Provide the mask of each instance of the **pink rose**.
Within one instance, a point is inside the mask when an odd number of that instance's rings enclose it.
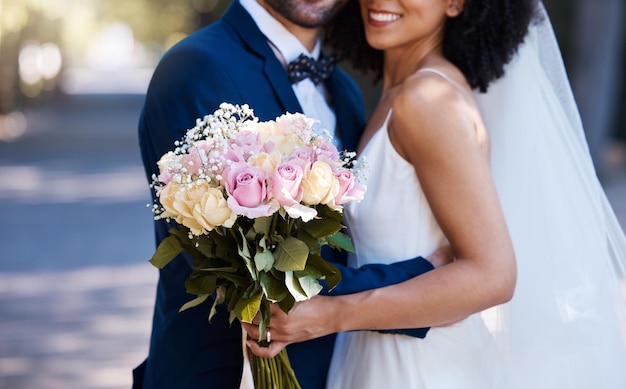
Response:
[[[271,177],[271,181],[272,196],[278,201],[281,206],[290,205],[301,201],[303,190],[301,184],[304,173],[304,170],[301,164],[296,160],[292,160],[279,165]]]
[[[280,206],[275,202],[267,202],[266,174],[264,170],[258,167],[254,167],[240,162],[234,162],[226,170],[226,179],[225,184],[227,192],[229,195],[227,202],[230,209],[236,214],[245,216],[249,218],[254,218],[272,215]]]
[[[206,160],[206,153],[202,150],[195,147],[190,147],[187,154],[181,155],[181,162],[183,166],[186,170],[188,175],[197,175],[202,167],[203,167]]]
[[[318,145],[316,151],[316,160],[324,161],[325,162],[332,166],[337,166],[339,162],[339,153],[336,147],[332,143],[326,142]]]
[[[231,149],[238,154],[243,156],[243,161],[247,161],[248,158],[252,155],[263,151],[263,147],[262,143],[258,134],[255,134],[249,131],[242,131],[237,133],[236,133],[233,139],[231,139]]]
[[[290,114],[292,113],[287,113],[277,118],[276,121],[277,125],[281,128],[283,133],[286,134],[295,133],[301,140],[308,141],[313,136],[313,128],[318,121],[301,113]]]
[[[286,162],[279,166],[271,177],[271,187],[272,195],[292,218],[302,218],[305,222],[310,220],[318,214],[315,209],[300,204],[303,194],[302,180],[304,176],[304,161],[294,159]]]
[[[296,149],[291,154],[288,158],[289,160],[294,159],[298,159],[306,161],[311,163],[311,164],[315,162],[316,160],[315,150],[312,148],[308,146],[301,146]]]
[[[176,174],[180,173],[181,164],[178,157],[174,152],[170,151],[162,156],[157,163],[160,173],[158,177],[158,181],[167,184],[171,181]]]
[[[212,139],[203,139],[194,143],[193,146],[194,147],[198,150],[202,150],[203,151],[205,156],[209,156],[212,155],[212,152],[215,151],[216,147],[215,141]]]
[[[343,169],[334,174],[339,184],[339,191],[334,200],[335,205],[341,205],[351,201],[360,201],[363,199],[366,188],[365,186],[355,181],[353,173],[349,170]]]

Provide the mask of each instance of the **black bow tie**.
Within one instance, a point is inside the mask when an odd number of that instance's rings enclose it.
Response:
[[[287,69],[289,78],[292,83],[296,83],[306,78],[310,78],[312,82],[316,85],[325,80],[328,79],[338,61],[335,56],[328,56],[320,55],[320,59],[316,60],[304,54],[300,54],[297,58],[288,64]]]

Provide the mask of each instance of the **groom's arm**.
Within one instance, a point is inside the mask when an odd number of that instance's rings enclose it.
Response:
[[[433,264],[425,258],[421,257],[417,257],[412,259],[388,264],[370,264],[362,266],[358,268],[351,268],[339,263],[332,263],[337,267],[341,274],[341,280],[335,288],[329,291],[326,287],[322,292],[322,294],[333,296],[356,293],[387,286],[399,283],[420,275],[434,269]],[[424,338],[429,330],[429,326],[424,328],[406,329],[384,330],[379,332],[402,334],[419,338]]]

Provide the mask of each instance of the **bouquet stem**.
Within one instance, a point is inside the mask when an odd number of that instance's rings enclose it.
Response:
[[[263,358],[250,353],[250,358],[252,366],[252,372],[256,389],[301,389],[289,360],[285,348],[275,358]]]

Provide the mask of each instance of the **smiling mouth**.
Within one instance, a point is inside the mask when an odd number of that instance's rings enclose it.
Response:
[[[400,15],[392,13],[384,12],[369,11],[369,17],[371,21],[382,23],[389,23],[398,20],[400,17]]]

